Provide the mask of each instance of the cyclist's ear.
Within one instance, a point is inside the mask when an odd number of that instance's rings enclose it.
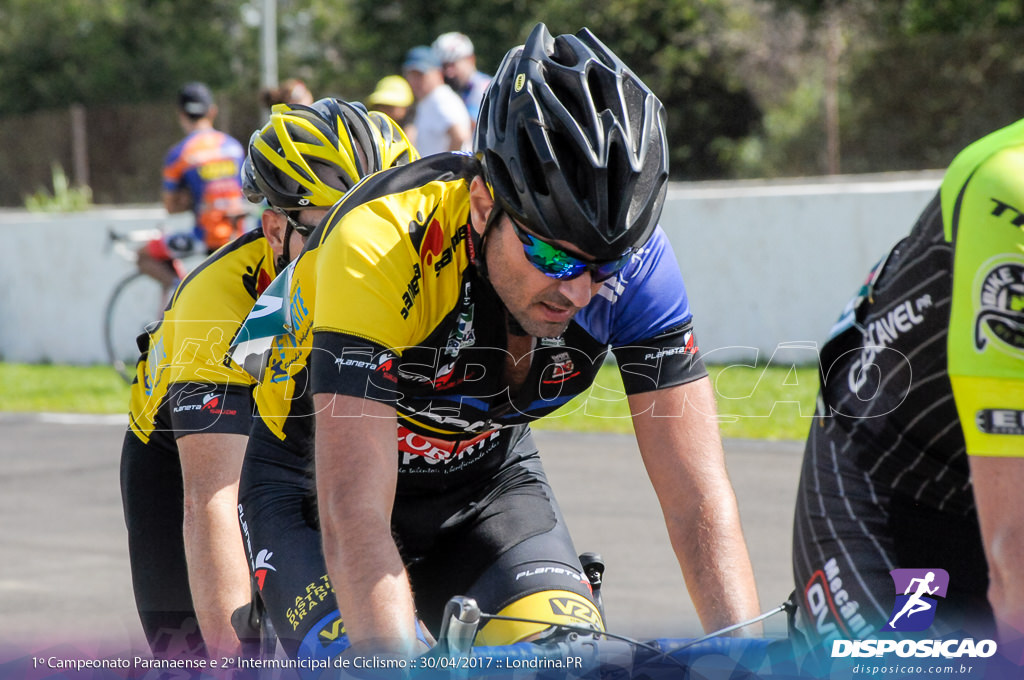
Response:
[[[485,181],[482,176],[477,175],[472,181],[470,185],[470,199],[471,219],[472,227],[479,236],[483,234],[491,211],[494,207],[494,200],[489,191]]]
[[[261,221],[264,235],[275,256],[282,256],[284,249],[284,241],[287,225],[287,221],[284,215],[272,209],[263,210]]]

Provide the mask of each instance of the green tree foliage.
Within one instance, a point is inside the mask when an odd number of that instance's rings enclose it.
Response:
[[[6,0],[0,9],[0,115],[67,106],[69,102],[106,105],[171,97],[183,81],[204,80],[217,90],[236,81],[238,63],[256,63],[256,45],[241,23],[237,3],[232,0],[59,0],[51,3],[32,0]]]
[[[912,35],[942,33],[951,34],[961,34],[977,31],[985,31],[997,28],[1011,28],[1019,26],[1024,18],[1024,6],[1017,0],[901,0],[890,5],[884,3],[879,9],[879,16],[887,22],[882,25],[891,27],[893,35]]]
[[[1006,125],[1024,116],[1024,92],[1020,87],[1024,66],[1016,47],[1024,37],[1024,28],[993,28],[958,35],[935,32],[923,33],[884,43],[867,55],[859,55],[848,85],[850,96],[847,126],[843,129],[844,143],[851,151],[846,167],[851,172],[945,167],[964,146],[993,130]]]
[[[859,18],[863,27],[858,33],[847,32],[848,48],[844,55],[842,138],[844,172],[861,172],[945,167],[964,145],[1024,115],[1024,93],[1019,86],[1024,66],[1017,47],[1024,36],[1024,5],[1017,0],[900,0],[878,4],[863,0],[775,0],[780,5],[813,5],[811,15],[816,21],[829,11],[844,11]]]
[[[759,123],[761,113],[743,83],[733,76],[730,66],[737,56],[715,41],[715,33],[724,24],[723,3],[718,0],[607,0],[599,4],[582,0],[496,0],[486,3],[469,0],[353,0],[355,24],[375,30],[349,30],[350,41],[358,41],[360,53],[377,55],[355,73],[372,88],[372,80],[361,75],[372,69],[373,79],[398,70],[405,51],[416,44],[428,44],[441,32],[460,29],[474,40],[480,69],[493,74],[507,50],[524,41],[537,21],[544,21],[553,34],[575,32],[585,25],[620,56],[661,98],[667,107],[672,177],[695,179],[727,176],[729,171],[723,151],[730,141],[744,137]]]
[[[610,0],[597,3],[581,0],[277,0],[279,74],[304,78],[316,95],[363,99],[381,76],[399,72],[404,52],[449,30],[463,30],[475,41],[480,69],[493,73],[507,49],[522,42],[538,20],[557,34],[588,27],[624,59],[666,103],[673,178],[687,179],[814,174],[825,171],[826,118],[839,133],[842,172],[941,167],[966,143],[1024,113],[1024,90],[1018,87],[1024,67],[1017,48],[1024,29],[1024,4],[1017,0]],[[3,0],[0,4],[0,139],[9,154],[0,160],[0,203],[10,204],[49,180],[52,161],[71,168],[67,109],[74,101],[86,105],[92,188],[98,202],[152,200],[157,193],[159,157],[180,133],[169,111],[176,90],[185,80],[205,80],[217,93],[222,107],[218,125],[242,140],[263,121],[256,94],[260,84],[260,0]],[[836,103],[825,116],[825,93]],[[828,26],[840,26],[838,43]]]
[[[667,104],[673,177],[697,179],[729,175],[728,144],[747,135],[760,119],[760,112],[741,81],[733,77],[730,65],[736,53],[719,45],[714,34],[722,27],[724,0],[609,0],[602,3],[568,0],[277,0],[279,77],[299,76],[307,81],[315,95],[363,99],[382,76],[398,72],[405,52],[416,44],[429,44],[441,32],[460,29],[474,38],[480,69],[493,73],[507,50],[523,41],[538,20],[546,21],[553,33],[574,32],[585,25],[612,47]],[[203,79],[218,93],[221,105],[219,125],[243,140],[260,122],[258,105],[260,0],[240,4],[233,0],[6,0],[0,9],[0,116],[50,109],[65,109],[72,102],[84,103],[90,112],[90,144],[96,141],[96,109],[130,103],[171,102],[181,82]],[[98,200],[117,200],[120,182],[94,178]],[[164,149],[176,132],[169,116],[165,132],[146,133],[152,144]],[[52,159],[44,159],[37,168],[41,174]],[[66,153],[56,160],[68,164]],[[118,141],[135,144],[130,136]]]

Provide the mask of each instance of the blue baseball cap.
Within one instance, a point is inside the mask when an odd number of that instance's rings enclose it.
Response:
[[[441,63],[439,58],[435,51],[429,46],[422,45],[410,49],[406,54],[402,67],[403,71],[410,70],[424,73],[441,68]]]

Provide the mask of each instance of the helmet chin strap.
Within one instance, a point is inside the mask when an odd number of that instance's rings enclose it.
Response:
[[[291,235],[294,230],[290,222],[286,222],[286,227],[283,239],[283,245],[282,254],[275,259],[276,273],[277,275],[281,274],[291,261],[290,252],[290,239]]]
[[[490,284],[486,260],[486,248],[487,238],[505,213],[495,201],[490,212],[482,234],[478,234],[471,226],[469,230],[471,235],[470,244],[473,250],[471,254],[475,265],[482,278]],[[499,294],[497,297],[503,306],[506,320],[507,333],[512,336],[525,337],[531,336],[508,310]]]
[[[504,212],[495,201],[489,214],[484,228],[483,233],[479,233],[470,225],[469,231],[471,236],[470,240],[470,244],[472,248],[471,256],[474,264],[483,278],[489,280],[488,271],[486,261],[486,247],[487,239],[497,224]]]

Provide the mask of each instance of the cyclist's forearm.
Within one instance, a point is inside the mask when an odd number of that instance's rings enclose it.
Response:
[[[209,652],[217,656],[231,656],[240,652],[240,643],[231,624],[231,615],[233,611],[249,602],[251,591],[248,568],[238,527],[237,512],[237,487],[225,490],[203,507],[186,506],[184,532],[190,587],[200,629]]]
[[[734,499],[730,489],[720,499],[707,498],[697,511],[698,517],[673,521],[667,518],[670,537],[691,598],[706,632],[711,632],[753,618],[759,614],[759,603],[752,567],[739,523]],[[737,636],[757,636],[763,631],[759,623],[731,633]]]
[[[716,410],[710,381],[705,377],[686,384],[629,397],[637,438],[647,471],[660,502],[674,550],[683,572],[687,587],[704,627],[709,632],[752,618],[759,613],[752,568],[744,540],[735,496],[725,468],[725,458],[715,416]],[[758,634],[759,628],[754,626],[737,634]]]
[[[415,609],[409,581],[399,554],[389,531],[375,530],[364,525],[356,526],[354,522],[345,527],[333,522],[323,530],[326,565],[350,642],[355,647],[371,652],[411,655],[415,641]]]
[[[353,645],[373,651],[411,655],[415,641],[415,608],[404,565],[391,534],[391,513],[397,481],[396,417],[394,408],[380,403],[340,395],[316,394],[314,398],[317,414],[315,453],[318,502],[326,565],[348,636]]]
[[[230,655],[238,650],[239,642],[230,621],[231,613],[248,602],[251,596],[249,572],[238,522],[237,508],[238,480],[247,440],[244,435],[195,433],[181,437],[178,441],[184,488],[184,540],[193,602],[205,643],[211,653]]]
[[[1007,646],[1024,638],[1024,579],[1020,579],[1020,566],[1024,559],[1024,505],[1020,490],[1024,483],[1024,459],[980,456],[970,456],[969,460],[972,482],[989,574],[988,598],[996,620],[1001,644]]]

